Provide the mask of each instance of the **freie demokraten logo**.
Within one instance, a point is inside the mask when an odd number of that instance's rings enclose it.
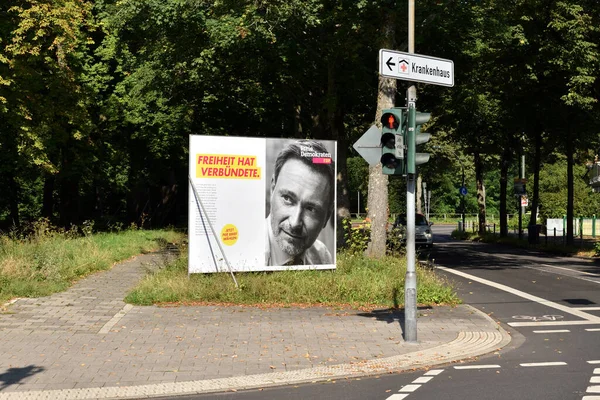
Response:
[[[317,152],[310,146],[300,146],[301,153],[301,157],[312,158],[312,162],[315,164],[331,164],[332,160],[330,153],[325,153]]]
[[[399,72],[405,74],[409,74],[409,61],[406,59],[399,59],[398,66]]]

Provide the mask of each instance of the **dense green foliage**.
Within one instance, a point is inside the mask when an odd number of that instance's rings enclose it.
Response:
[[[67,227],[90,219],[105,227],[118,221],[153,226],[182,223],[187,216],[187,139],[189,134],[280,137],[307,137],[339,140],[341,170],[346,166],[345,154],[355,156],[350,145],[373,123],[378,86],[377,59],[384,21],[396,21],[396,50],[406,51],[407,0],[366,0],[211,1],[201,0],[9,0],[0,3],[0,186],[0,219],[3,228],[44,217]],[[518,176],[519,154],[527,155],[527,172],[540,171],[539,209],[544,217],[568,213],[570,192],[576,214],[596,213],[598,202],[587,186],[584,163],[592,161],[599,144],[600,50],[600,8],[595,0],[488,0],[468,1],[444,0],[417,3],[416,52],[454,60],[456,72],[454,89],[419,84],[418,109],[435,115],[428,129],[434,135],[428,149],[434,156],[421,172],[432,193],[431,213],[461,212],[458,192],[463,172],[469,193],[464,210],[470,213],[482,208],[475,195],[485,186],[488,213],[498,214],[505,200],[509,214],[516,211],[511,178]],[[366,204],[366,165],[353,158],[348,160],[349,207],[356,212],[359,191],[363,211]],[[403,211],[403,179],[390,179],[390,213]],[[407,82],[398,81],[397,105],[403,104]],[[508,176],[506,197],[501,196],[502,168]],[[533,175],[527,188],[533,194]]]
[[[567,174],[566,161],[563,156],[557,156],[553,163],[547,163],[540,172],[540,192],[541,204],[540,213],[542,217],[553,218],[562,218],[567,213]],[[600,195],[592,193],[590,188],[585,181],[586,169],[585,165],[578,165],[574,167],[575,182],[574,187],[574,212],[576,216],[582,216],[589,217],[600,214]]]

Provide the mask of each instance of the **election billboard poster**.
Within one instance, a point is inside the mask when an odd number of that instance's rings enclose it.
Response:
[[[337,145],[336,141],[209,136],[203,135],[189,135],[189,201],[188,224],[189,250],[188,273],[199,273],[267,271],[310,269],[334,269],[336,264],[336,165]]]

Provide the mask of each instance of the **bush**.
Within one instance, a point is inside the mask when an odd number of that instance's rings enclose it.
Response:
[[[344,231],[344,235],[346,242],[346,251],[351,254],[361,254],[365,252],[370,241],[371,230],[369,221],[366,219],[357,227],[353,227],[350,218],[345,218],[342,223]]]
[[[471,232],[457,230],[453,230],[451,234],[451,237],[455,239],[462,240],[469,240],[478,234]]]
[[[392,255],[405,252],[406,245],[405,241],[401,237],[402,232],[403,234],[403,229],[399,227],[395,227],[388,231],[387,238],[387,251],[388,255]]]

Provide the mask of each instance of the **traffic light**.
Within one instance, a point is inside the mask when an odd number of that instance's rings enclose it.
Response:
[[[429,162],[430,153],[416,153],[416,145],[422,144],[428,142],[432,136],[428,133],[421,132],[421,126],[429,121],[431,117],[430,113],[417,112],[414,107],[410,107],[408,111],[407,148],[407,173],[412,174],[416,174],[416,166]]]
[[[398,108],[388,109],[383,110],[381,120],[382,125],[381,138],[381,146],[382,152],[381,161],[383,174],[390,175],[401,175],[405,174],[404,136],[404,130],[406,126],[406,119],[405,110]]]

